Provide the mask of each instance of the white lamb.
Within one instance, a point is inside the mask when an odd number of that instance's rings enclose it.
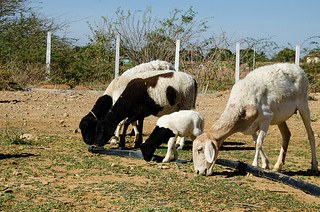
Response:
[[[198,112],[190,110],[182,110],[166,115],[161,116],[158,120],[155,128],[146,141],[142,143],[140,148],[144,157],[145,161],[150,161],[157,147],[159,147],[163,142],[168,142],[168,149],[165,157],[162,162],[169,162],[172,151],[174,155],[174,159],[178,159],[178,154],[175,146],[177,137],[179,136],[183,137],[188,136],[193,140],[203,132],[204,124],[204,120],[202,115]]]
[[[283,63],[285,64],[278,64],[261,67],[253,71],[233,86],[230,96],[225,109],[219,119],[212,127],[209,133],[205,133],[196,138],[193,144],[193,160],[196,173],[204,175],[211,175],[213,166],[217,158],[219,149],[225,139],[229,136],[237,132],[252,135],[255,142],[256,148],[252,166],[258,166],[258,156],[261,156],[263,168],[269,168],[269,163],[262,150],[262,144],[268,130],[269,125],[277,125],[282,135],[282,144],[278,160],[274,167],[274,171],[280,171],[285,162],[285,158],[291,134],[287,126],[286,121],[298,110],[300,114],[307,132],[311,150],[312,157],[311,164],[311,169],[314,173],[318,173],[318,165],[316,157],[315,140],[310,121],[310,113],[307,98],[308,79],[304,71],[299,67],[293,64]],[[258,132],[258,137],[255,133]]]

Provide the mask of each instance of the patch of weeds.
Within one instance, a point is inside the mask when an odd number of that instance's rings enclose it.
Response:
[[[10,200],[15,198],[15,195],[13,193],[9,192],[1,192],[0,195],[0,204],[1,202],[0,206],[1,205],[6,202]]]
[[[34,141],[32,140],[28,140],[24,138],[21,138],[21,135],[17,134],[12,134],[14,135],[7,136],[6,139],[7,143],[13,145],[33,145],[34,143]]]
[[[5,142],[11,145],[33,145],[34,141],[32,138],[28,138],[22,135],[24,135],[22,128],[18,129],[16,127],[12,127],[7,123],[5,128],[4,135],[3,135],[1,140],[3,139]]]
[[[25,190],[24,193],[25,196],[31,198],[35,197],[36,195],[34,191],[32,190]]]

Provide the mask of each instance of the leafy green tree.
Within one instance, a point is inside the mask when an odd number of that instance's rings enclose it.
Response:
[[[281,62],[294,62],[295,60],[295,51],[291,49],[287,48],[283,48],[285,49],[279,51],[273,58],[274,61]]]
[[[207,55],[207,58],[212,58],[216,60],[228,61],[233,59],[234,55],[229,49],[221,48],[212,48]]]
[[[54,20],[43,17],[38,13],[32,10],[28,5],[29,1],[27,0],[7,0],[3,1],[0,1],[0,63],[2,72],[7,76],[14,76],[15,80],[22,84],[28,84],[45,78],[45,66],[46,44],[46,36],[48,31],[51,31],[53,34],[63,27],[63,24],[56,24]],[[52,50],[65,51],[65,48],[70,48],[70,41],[54,35],[52,37]],[[12,81],[14,77],[8,78]],[[55,60],[54,55],[51,60]]]

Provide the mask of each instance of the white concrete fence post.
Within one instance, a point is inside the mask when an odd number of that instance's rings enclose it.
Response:
[[[119,75],[119,69],[120,53],[120,35],[117,35],[116,38],[116,49],[115,64],[115,77],[116,79]]]
[[[45,78],[46,80],[50,80],[50,69],[51,53],[51,32],[48,32],[47,35],[47,41],[46,56],[46,71]]]
[[[239,81],[240,75],[240,42],[237,42],[236,45],[236,60],[235,75],[235,82]]]
[[[299,66],[300,64],[299,65],[300,61],[300,45],[296,45],[295,58],[295,64]]]
[[[180,40],[178,40],[180,39],[176,40],[176,45],[175,58],[175,62],[174,66],[176,71],[179,71],[179,60],[180,46]]]

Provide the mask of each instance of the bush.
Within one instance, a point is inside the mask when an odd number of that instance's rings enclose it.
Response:
[[[301,64],[301,66],[305,71],[308,75],[309,80],[310,84],[309,88],[310,92],[320,92],[320,63],[317,63],[313,62],[311,63],[305,63]]]

